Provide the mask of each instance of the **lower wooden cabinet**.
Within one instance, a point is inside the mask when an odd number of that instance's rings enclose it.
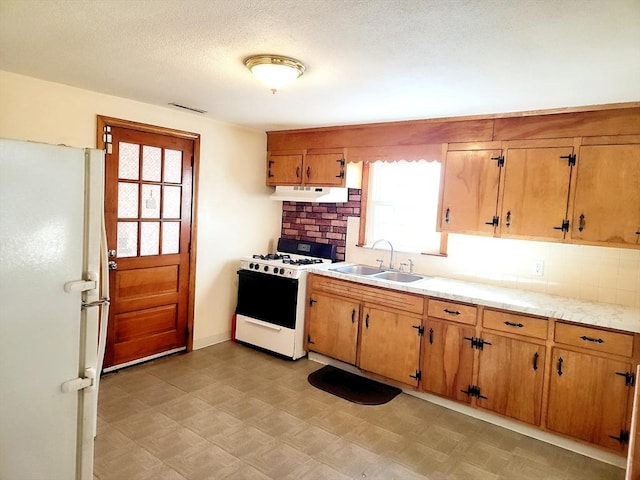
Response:
[[[307,339],[308,349],[351,364],[356,364],[356,352],[359,321],[360,303],[350,300],[318,293],[313,293],[310,299]]]
[[[359,367],[363,370],[381,375],[388,378],[417,387],[419,375],[420,333],[422,329],[422,318],[372,307],[364,307],[362,317]]]
[[[623,451],[628,440],[625,436],[628,400],[629,394],[629,386],[626,374],[634,374],[630,363],[605,358],[585,353],[581,353],[554,347],[552,358],[554,371],[552,372],[549,387],[549,399],[546,424],[548,429],[560,433],[611,449]]]
[[[492,334],[484,332],[482,336],[483,346],[479,354],[478,379],[477,383],[479,390],[477,406],[534,425],[540,425],[545,359],[545,346],[522,340]]]
[[[423,351],[421,364],[422,378],[421,386],[422,390],[467,403],[471,402],[471,396],[464,393],[472,383],[474,351],[466,338],[472,338],[475,334],[475,327],[436,320],[428,317],[425,327],[423,339]]]

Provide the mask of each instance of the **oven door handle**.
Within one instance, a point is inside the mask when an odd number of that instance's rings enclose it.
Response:
[[[248,323],[250,323],[269,329],[277,331],[281,331],[282,327],[272,324],[249,318],[245,318],[244,320]]]

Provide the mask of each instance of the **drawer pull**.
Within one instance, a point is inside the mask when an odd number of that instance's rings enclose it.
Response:
[[[449,223],[450,219],[450,208],[447,208],[445,212],[445,223]]]
[[[586,336],[581,336],[583,337],[579,337],[584,341],[592,342],[597,343],[604,343],[604,340],[600,338],[594,338]]]
[[[460,315],[460,313],[459,311],[455,311],[444,308],[444,312],[451,315]]]
[[[355,323],[355,309],[354,310],[353,308],[351,317],[352,323]]]
[[[521,323],[514,323],[507,321],[505,321],[504,324],[511,327],[523,328],[525,326]]]
[[[539,353],[537,352],[535,352],[533,356],[533,363],[532,367],[535,372],[538,368],[538,363]]]
[[[562,376],[563,373],[562,368],[563,361],[562,357],[559,357],[557,364],[557,372],[558,376]]]

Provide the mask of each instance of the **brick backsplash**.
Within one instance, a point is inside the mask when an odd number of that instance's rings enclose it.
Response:
[[[281,237],[299,240],[333,244],[337,246],[337,261],[344,261],[346,247],[347,217],[360,217],[361,205],[361,189],[349,189],[348,196],[348,202],[342,203],[318,203],[283,201]]]

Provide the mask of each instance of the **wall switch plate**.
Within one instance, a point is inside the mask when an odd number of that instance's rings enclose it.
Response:
[[[536,261],[533,263],[532,274],[538,276],[543,276],[544,268],[544,262],[542,261]]]

